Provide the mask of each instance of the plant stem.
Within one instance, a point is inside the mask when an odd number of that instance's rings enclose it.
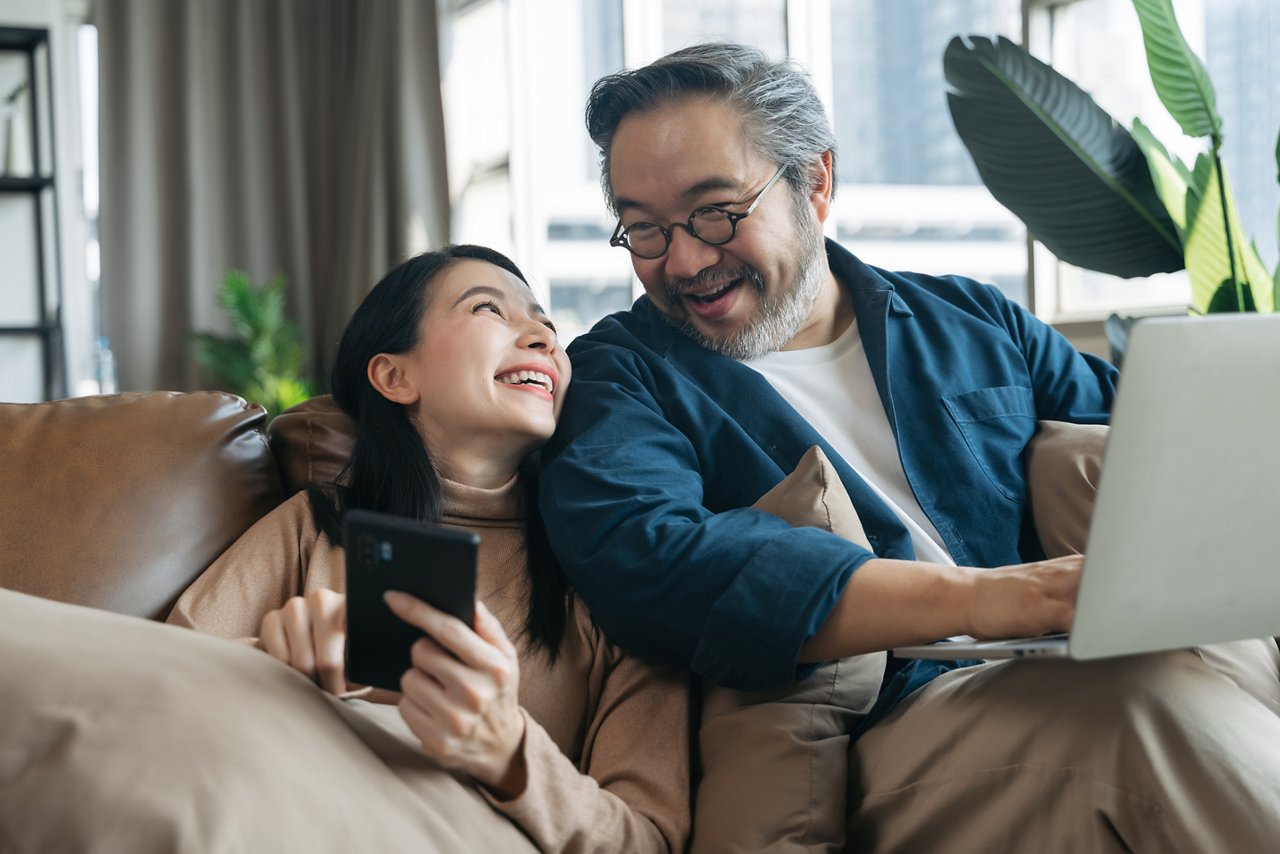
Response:
[[[1243,291],[1243,284],[1237,274],[1234,244],[1232,233],[1230,216],[1225,189],[1225,178],[1219,152],[1221,144],[1221,139],[1219,135],[1215,134],[1212,139],[1212,150],[1221,206],[1222,207],[1231,279],[1236,292],[1237,302],[1237,311],[1241,313],[1245,312],[1245,303]]]

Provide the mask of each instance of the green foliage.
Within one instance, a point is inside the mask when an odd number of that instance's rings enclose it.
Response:
[[[1128,278],[1182,269],[1183,259],[1176,227],[1152,185],[1152,175],[1137,144],[1121,126],[1074,83],[1003,37],[994,42],[980,37],[956,38],[948,45],[944,57],[944,74],[952,88],[947,98],[955,126],[991,194],[1023,220],[1034,235],[1057,256],[1070,263]]]
[[[304,375],[304,357],[296,326],[286,319],[286,279],[277,277],[262,285],[255,285],[243,271],[230,271],[225,275],[217,297],[233,326],[234,334],[228,337],[206,332],[191,333],[197,361],[208,370],[225,389],[262,405],[271,417],[315,394],[312,385]]]
[[[1176,20],[1171,0],[1132,0],[1142,28],[1148,65],[1157,95],[1186,135],[1194,137],[1212,137],[1220,143],[1222,121],[1216,110],[1216,97],[1206,69],[1187,43]]]
[[[944,57],[944,71],[953,91],[947,95],[955,126],[989,189],[1059,258],[1082,267],[1128,278],[1187,268],[1192,284],[1193,311],[1274,311],[1280,302],[1280,266],[1272,275],[1242,228],[1221,158],[1222,126],[1208,72],[1182,36],[1170,0],[1132,0],[1141,25],[1147,60],[1156,93],[1186,135],[1208,138],[1208,149],[1189,170],[1137,119],[1130,134],[1073,83],[1007,39],[953,38]],[[1276,154],[1280,171],[1280,138]]]

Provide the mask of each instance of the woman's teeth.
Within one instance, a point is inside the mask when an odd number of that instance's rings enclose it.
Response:
[[[554,392],[554,384],[550,376],[541,372],[522,370],[498,376],[497,381],[506,384],[524,384],[539,385],[549,393]]]

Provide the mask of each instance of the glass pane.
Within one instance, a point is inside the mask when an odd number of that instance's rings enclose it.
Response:
[[[509,174],[512,105],[510,91],[505,9],[501,3],[482,3],[458,13],[452,20],[447,43],[443,48],[442,85],[447,142],[448,179],[454,205],[453,234],[454,240],[484,244],[508,253],[512,246]],[[487,209],[498,198],[503,202],[497,209]]]
[[[42,345],[39,338],[34,337],[5,335],[0,337],[0,401],[7,402],[27,403],[38,402],[44,400]]]
[[[627,308],[632,300],[630,263],[626,252],[607,245],[615,223],[607,211],[602,194],[597,150],[585,132],[584,109],[591,86],[601,77],[621,69],[624,63],[623,0],[549,0],[530,21],[535,56],[528,70],[533,76],[529,89],[534,99],[527,145],[531,147],[532,199],[539,223],[530,274],[549,284],[549,309],[565,343],[606,314]]]
[[[602,277],[583,279],[559,279],[551,283],[550,298],[560,341],[565,344],[590,327],[597,320],[609,314],[629,307],[631,303],[631,285],[629,279],[610,279]]]
[[[1264,264],[1274,271],[1278,254],[1277,212],[1280,207],[1280,185],[1276,180],[1276,156],[1277,134],[1280,129],[1280,61],[1275,52],[1280,40],[1280,4],[1274,0],[1214,0],[1211,14],[1205,11],[1205,60],[1216,91],[1218,108],[1224,122],[1223,157],[1246,234],[1255,239]]]
[[[0,277],[0,326],[30,326],[39,323],[38,267],[36,227],[36,206],[31,195],[23,194],[0,194],[0,256],[4,272]]]
[[[777,60],[787,55],[786,0],[740,0],[732,4],[717,0],[664,0],[662,7],[662,54],[703,41],[719,40],[732,41],[755,46]]]
[[[1020,41],[1019,0],[832,0],[832,56],[837,136],[848,153],[840,167],[840,180],[845,183],[956,185],[981,184],[975,169],[953,126],[946,102],[942,60],[946,45],[956,34],[1001,34]]]
[[[838,173],[841,186],[834,209],[839,239],[867,262],[882,267],[964,275],[997,285],[1014,300],[1025,301],[1027,269],[1024,228],[983,186],[953,126],[946,103],[942,59],[947,42],[958,33],[1001,34],[1020,41],[1020,0],[832,0],[831,45],[833,76],[833,114],[839,146]]]

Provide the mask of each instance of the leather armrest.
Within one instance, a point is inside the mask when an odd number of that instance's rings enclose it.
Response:
[[[223,392],[159,392],[69,399],[39,404],[0,404],[0,586],[61,601],[162,620],[178,596],[233,540],[282,499],[278,475],[262,431],[266,418],[263,409]]]

